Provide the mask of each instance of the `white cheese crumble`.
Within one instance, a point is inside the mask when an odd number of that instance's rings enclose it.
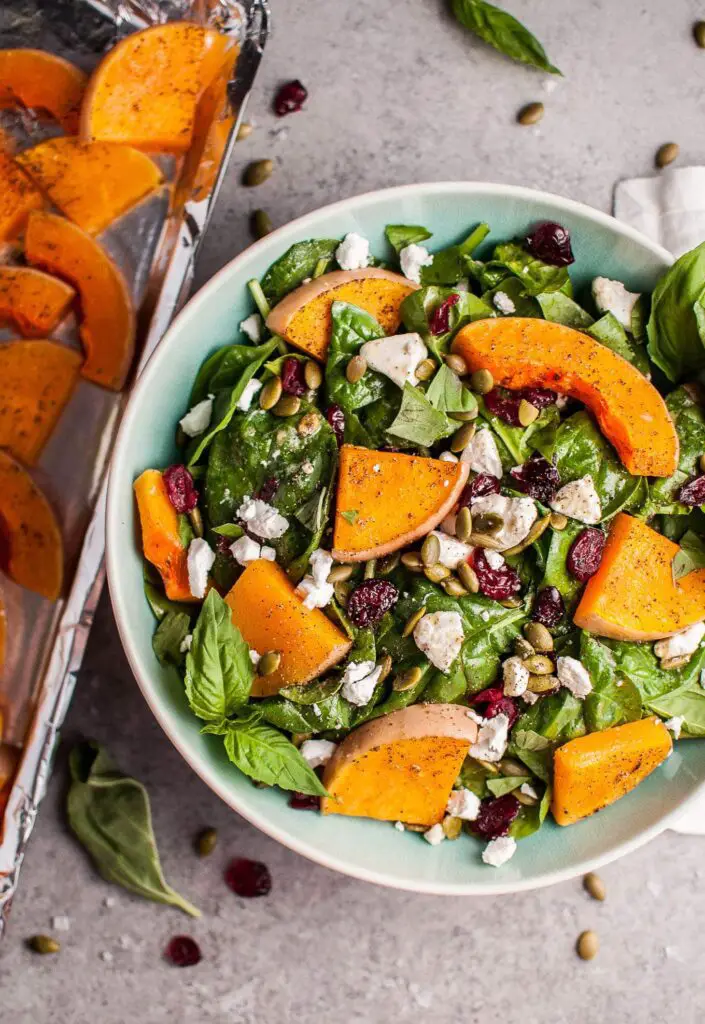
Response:
[[[312,769],[324,765],[330,760],[338,745],[325,739],[310,739],[303,742],[299,749],[302,756],[307,762]]]
[[[270,546],[262,545],[260,552],[260,558],[272,562],[276,561],[276,550]]]
[[[434,530],[431,535],[437,537],[440,547],[438,562],[449,569],[456,569],[462,562],[466,561],[473,550],[472,546],[464,543],[442,532]]]
[[[289,521],[272,506],[262,500],[245,496],[242,503],[237,511],[237,517],[247,524],[247,528],[258,537],[265,539],[277,539],[283,536],[289,525]]]
[[[252,343],[257,344],[260,340],[262,332],[262,319],[259,313],[253,313],[241,322],[239,326],[241,331],[247,336]]]
[[[667,729],[672,735],[675,740],[679,739],[684,721],[684,716],[675,716],[663,722]]]
[[[479,727],[477,742],[471,746],[469,752],[470,756],[477,759],[492,762],[499,761],[504,755],[508,741],[509,719],[506,714],[500,713],[490,719],[483,719]]]
[[[592,690],[592,685],[589,673],[582,663],[577,659],[567,656],[557,658],[557,675],[559,682],[577,698],[583,700]]]
[[[352,662],[346,668],[343,674],[343,684],[341,690],[342,697],[357,706],[364,706],[369,703],[382,671],[383,665],[376,666],[373,660],[358,662]]]
[[[485,864],[495,867],[500,867],[512,858],[516,851],[517,845],[515,840],[511,837],[500,837],[490,841],[482,852],[482,859]]]
[[[459,459],[455,453],[448,451],[443,451],[438,457],[440,461],[451,463],[458,463]]]
[[[529,679],[530,673],[523,663],[521,657],[513,656],[503,662],[503,691],[506,696],[522,696],[526,692]]]
[[[190,542],[187,558],[187,566],[190,592],[193,597],[200,599],[205,597],[208,581],[208,576],[215,560],[215,554],[206,541],[201,538],[195,538]]]
[[[309,609],[325,607],[330,601],[334,594],[334,587],[327,580],[333,564],[333,559],[331,553],[319,548],[313,551],[310,556],[311,574],[304,577],[297,586],[296,593],[303,598],[303,605]]]
[[[445,838],[445,834],[441,823],[437,823],[430,828],[430,829],[423,833],[424,838],[431,846],[436,846],[443,842]]]
[[[657,657],[664,660],[694,654],[705,634],[705,623],[700,622],[694,624],[679,632],[656,642],[654,646],[654,652]]]
[[[258,542],[246,535],[237,539],[234,543],[230,545],[230,551],[233,556],[240,566],[244,566],[260,558],[261,546]]]
[[[473,821],[477,819],[480,808],[480,799],[471,791],[466,788],[461,788],[451,792],[446,809],[447,814],[464,820]]]
[[[245,412],[249,410],[255,395],[259,392],[263,385],[259,380],[253,378],[247,382],[237,403],[236,408],[241,411]]]
[[[527,689],[522,695],[522,698],[525,703],[530,706],[536,703],[539,698],[539,695]]]
[[[213,396],[209,397],[196,404],[189,411],[179,422],[182,429],[185,434],[190,437],[196,437],[205,432],[211,421],[213,405]]]
[[[417,384],[415,373],[417,367],[428,355],[425,344],[417,332],[368,341],[361,346],[360,353],[370,368],[386,376],[402,389],[406,383]]]
[[[413,632],[414,641],[421,651],[428,657],[432,664],[442,672],[447,673],[459,654],[464,640],[463,624],[460,614],[455,611],[437,611],[423,616],[416,626]]]
[[[538,800],[538,795],[536,791],[533,786],[529,783],[523,783],[520,787],[520,792],[524,795],[532,799]]]
[[[400,821],[396,821],[394,824],[394,828],[398,831],[400,832],[404,832],[405,831],[405,827],[404,823]]]
[[[57,915],[51,918],[51,925],[52,929],[58,932],[68,932],[71,926],[71,922],[69,917],[65,915]]]
[[[364,237],[354,232],[347,234],[343,240],[336,249],[335,257],[341,269],[350,271],[363,268],[369,265],[369,241]]]
[[[433,262],[433,257],[424,246],[413,243],[401,249],[399,256],[401,269],[404,276],[415,283],[420,285],[421,277],[421,268],[428,266]]]
[[[493,298],[493,304],[502,314],[511,314],[515,312],[516,308],[514,301],[503,291],[497,291]]]
[[[505,559],[499,552],[492,549],[485,549],[485,559],[490,568],[496,571],[501,569],[505,564]]]
[[[252,664],[256,671],[258,667],[261,656],[254,648],[250,648],[249,652],[249,656]]]
[[[180,645],[180,653],[187,653],[191,648],[193,640],[193,634],[187,634],[182,641]]]
[[[486,474],[501,479],[503,472],[502,463],[494,436],[489,429],[479,429],[461,454],[461,461],[469,463],[470,468],[474,473]]]
[[[506,497],[500,494],[489,494],[474,499],[471,504],[472,513],[493,512],[502,516],[504,521],[502,528],[495,535],[500,549],[505,550],[514,546],[525,539],[537,517],[537,511],[534,501],[530,498],[518,498]]]
[[[639,293],[633,293],[627,290],[622,282],[602,277],[596,277],[592,284],[592,292],[595,303],[599,311],[603,313],[611,313],[626,330],[631,330],[631,318],[634,306],[640,297]]]
[[[557,491],[550,506],[553,510],[585,524],[592,525],[599,523],[602,516],[601,504],[591,475],[587,474],[581,478],[566,484]]]

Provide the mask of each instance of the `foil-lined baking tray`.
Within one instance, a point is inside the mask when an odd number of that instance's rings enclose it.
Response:
[[[51,770],[59,730],[68,709],[104,579],[105,478],[112,447],[131,384],[118,395],[81,380],[31,475],[50,499],[60,519],[66,552],[66,579],[63,598],[54,604],[0,578],[0,592],[7,614],[7,648],[4,668],[0,672],[0,707],[4,721],[1,754],[18,761],[4,811],[0,800],[0,938],[4,931],[21,864]],[[240,50],[227,97],[234,121],[218,167],[212,168],[207,187],[196,190],[183,186],[194,181],[193,153],[181,159],[155,156],[167,184],[110,226],[98,239],[127,278],[138,313],[137,354],[131,380],[135,379],[188,294],[192,281],[194,261],[222,182],[269,31],[269,0],[4,0],[0,6],[0,48],[30,47],[56,53],[90,72],[107,50],[126,34],[169,20],[188,20],[213,27],[237,40]],[[27,111],[0,111],[0,127],[22,150],[57,132]],[[70,317],[53,336],[78,347],[77,322]],[[0,343],[14,335],[8,330],[0,329]]]

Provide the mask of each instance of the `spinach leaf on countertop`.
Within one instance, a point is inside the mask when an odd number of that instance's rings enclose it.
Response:
[[[483,0],[450,0],[453,13],[460,24],[500,52],[513,60],[553,74],[561,74],[558,68],[551,64],[542,45],[530,31],[508,12]]]

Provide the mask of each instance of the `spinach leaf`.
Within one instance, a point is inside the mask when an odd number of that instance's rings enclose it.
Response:
[[[452,11],[460,24],[512,60],[529,65],[553,74],[561,74],[558,68],[551,64],[540,42],[519,21],[506,11],[483,0],[452,0]]]
[[[705,350],[695,310],[699,307],[705,281],[705,242],[681,256],[666,272],[657,284],[652,296],[651,314],[647,326],[647,346],[650,358],[672,381],[677,381],[688,375],[695,375],[705,367]]]
[[[200,917],[200,912],[165,882],[153,831],[148,793],[142,784],[120,772],[115,766],[106,751],[96,743],[86,742],[73,747],[69,759],[71,782],[67,799],[67,812],[70,828],[90,855],[103,878],[145,898],[173,906],[194,917]]]
[[[586,725],[589,732],[600,731],[641,718],[642,712],[641,695],[632,680],[618,677],[616,661],[613,653],[608,646],[586,632],[582,632],[580,642],[580,659],[590,675],[593,689],[584,701],[584,712]]]
[[[545,696],[520,716],[514,728],[515,733],[529,732],[536,733],[557,745],[585,734],[586,730],[583,712],[583,703],[564,688],[555,693]]]
[[[385,234],[389,242],[398,255],[402,249],[412,244],[418,244],[431,237],[431,233],[426,228],[416,225],[386,225]]]
[[[617,668],[620,674],[630,680],[637,688],[644,703],[649,704],[653,701],[681,689],[685,689],[698,683],[705,664],[705,648],[700,648],[685,666],[676,670],[666,670],[661,667],[651,644],[643,643],[610,641],[609,644],[614,652]]]
[[[632,340],[614,315],[608,312],[588,328],[587,333],[594,338],[631,363],[647,377],[651,377],[649,361],[644,347]]]
[[[531,807],[523,806],[510,826],[509,835],[516,840],[526,838],[539,830],[547,815],[551,801],[551,786],[547,784],[544,793],[539,803]]]
[[[276,727],[292,733],[336,731],[350,730],[352,724],[353,706],[341,697],[338,692],[330,697],[312,705],[299,704],[280,696],[262,699],[258,703],[258,708],[261,712],[263,719]]]
[[[496,286],[482,293],[482,300],[493,309],[496,316],[515,316],[541,318],[542,311],[537,299],[527,294],[522,282],[519,278],[508,276]],[[508,312],[502,312],[497,305],[497,296],[500,296],[500,304],[508,298],[511,302],[514,308]]]
[[[533,774],[545,782],[549,782],[551,778],[554,745],[551,740],[530,728],[516,728],[512,731],[509,751],[524,763]]]
[[[239,707],[247,702],[254,674],[248,647],[232,620],[229,607],[215,589],[211,589],[205,600],[193,633],[193,640],[186,658],[185,686],[187,699],[194,714],[208,722],[216,722],[228,717]]]
[[[653,480],[650,485],[649,501],[643,515],[664,514],[686,514],[691,510],[677,501],[677,495],[684,483],[698,472],[698,459],[705,450],[705,413],[698,400],[698,392],[690,386],[683,386],[672,392],[666,399],[666,405],[675,425],[680,447],[678,468],[672,476]]]
[[[387,430],[388,434],[406,440],[419,447],[430,447],[440,440],[453,434],[457,428],[457,423],[449,419],[446,414],[433,406],[419,388],[407,383],[403,389],[401,406],[396,417]]]
[[[474,412],[477,408],[477,401],[474,394],[462,384],[458,376],[444,363],[437,371],[426,392],[426,399],[437,409],[443,412]]]
[[[527,294],[531,296],[537,296],[543,293],[559,291],[566,288],[570,280],[567,268],[548,264],[533,256],[515,242],[497,244],[493,254],[493,265],[500,264],[520,279]]]
[[[181,646],[190,629],[190,616],[182,611],[169,611],[160,622],[153,636],[152,643],[153,650],[157,658],[162,665],[171,664],[175,666],[180,666],[184,660],[184,654],[181,650]]]
[[[333,492],[332,479],[335,474],[335,466],[338,460],[335,459],[333,469],[331,473],[331,483],[323,488],[319,495],[314,495],[296,514],[297,519],[310,532],[309,541],[304,549],[288,566],[287,573],[294,582],[298,582],[307,572],[311,554],[320,546],[329,521]],[[303,515],[310,515],[309,508],[312,500],[316,500],[316,508],[314,516],[310,516],[308,525],[304,522]]]
[[[212,528],[212,532],[216,534],[233,540],[238,539],[244,535],[244,529],[239,525],[232,523],[226,523],[222,525]]]
[[[496,311],[479,297],[470,292],[458,292],[451,287],[427,286],[416,290],[406,297],[401,306],[401,314],[404,325],[408,331],[419,333],[436,358],[441,362],[441,356],[448,351],[451,338],[461,325],[475,320],[496,316]],[[449,331],[441,335],[434,335],[430,333],[429,317],[442,302],[452,294],[460,295],[458,302],[449,309]]]
[[[160,622],[171,612],[176,613],[187,613],[190,617],[199,609],[201,605],[172,601],[165,596],[161,578],[157,570],[145,560],[143,564],[144,590],[147,601],[156,619]]]
[[[580,591],[582,584],[575,579],[567,569],[566,562],[571,546],[583,529],[583,525],[570,519],[564,530],[560,531],[551,530],[550,544],[547,552],[543,586],[556,586],[568,607]]]
[[[268,301],[273,305],[308,278],[314,276],[319,260],[332,258],[339,244],[339,239],[313,239],[295,243],[283,255],[269,267],[261,281],[261,287]]]
[[[522,785],[526,783],[530,783],[531,778],[528,774],[524,776],[497,776],[488,778],[486,784],[489,791],[494,797],[498,797],[514,791]]]
[[[553,322],[579,330],[584,330],[593,326],[593,319],[578,303],[560,291],[553,291],[545,293],[539,293],[536,297],[544,317],[548,321]]]
[[[697,569],[705,568],[705,542],[702,537],[689,529],[682,537],[680,541],[680,548],[673,559],[673,576],[674,582]]]
[[[463,763],[459,774],[458,781],[461,787],[468,789],[481,799],[483,799],[488,796],[487,781],[490,776],[486,768],[473,758],[467,757]]]
[[[228,728],[224,735],[225,748],[229,758],[245,775],[262,783],[308,794],[326,796],[326,791],[315,773],[302,756],[297,748],[277,729],[259,721],[237,720],[228,722]]]
[[[684,718],[682,728],[683,734],[692,737],[705,737],[705,690],[699,682],[695,682],[686,687],[649,701],[646,706],[652,711],[664,718],[669,718],[677,716]]]
[[[505,470],[526,461],[540,443],[542,454],[546,454],[544,449],[549,448],[548,458],[550,459],[554,444],[555,431],[560,421],[560,413],[556,406],[552,405],[543,410],[535,421],[527,427],[513,427],[487,409],[481,397],[478,401],[479,414],[488,423],[499,442],[499,450]]]
[[[438,251],[433,256],[433,263],[421,269],[421,285],[454,285],[468,275],[467,261],[488,234],[490,230],[487,224],[481,223],[475,227],[469,235],[460,243]]]
[[[210,382],[211,378],[218,368],[228,355],[232,347],[242,347],[238,346],[223,346],[219,348],[202,362],[192,388],[189,399],[189,409],[205,399],[211,391]]]

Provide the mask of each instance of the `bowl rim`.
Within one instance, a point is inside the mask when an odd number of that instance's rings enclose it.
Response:
[[[171,714],[164,702],[153,697],[150,683],[142,669],[125,624],[125,605],[119,582],[119,537],[124,529],[120,519],[116,468],[124,456],[132,420],[154,381],[160,359],[180,330],[184,317],[198,312],[227,278],[238,276],[241,266],[260,250],[279,240],[287,247],[322,215],[343,214],[377,202],[381,199],[456,194],[464,196],[482,195],[529,202],[542,201],[555,209],[580,216],[649,250],[667,266],[673,263],[672,254],[633,228],[610,215],[577,201],[542,190],[508,184],[447,181],[403,185],[369,191],[317,208],[276,229],[264,238],[253,243],[219,269],[188,301],[167,329],[134,385],[122,418],[109,469],[106,509],[106,561],[109,592],[120,639],[131,669],[144,698],[161,728],[184,759],[204,783],[232,809],[264,833],[295,852],[324,867],[361,880],[396,889],[434,895],[494,896],[542,888],[570,879],[611,862],[637,849],[668,828],[705,791],[705,777],[693,792],[679,801],[655,823],[597,857],[583,858],[564,868],[551,871],[540,877],[502,882],[500,872],[488,877],[487,884],[428,881],[410,883],[379,871],[361,867],[319,850],[315,845],[292,836],[269,821],[266,814],[240,804],[237,795],[224,786],[206,761],[190,755],[171,724]]]

